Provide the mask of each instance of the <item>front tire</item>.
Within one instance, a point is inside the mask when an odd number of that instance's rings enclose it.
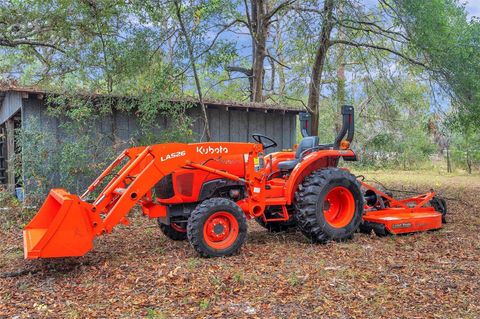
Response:
[[[245,214],[237,204],[229,199],[221,198],[212,198],[206,200],[199,204],[191,214],[188,221],[187,232],[188,239],[193,248],[203,257],[215,257],[230,256],[236,254],[240,249],[246,239],[247,231],[247,224]]]
[[[305,178],[302,184],[300,185],[296,194],[296,215],[298,227],[307,238],[316,243],[326,243],[330,241],[343,241],[352,238],[354,233],[358,228],[362,220],[363,210],[363,196],[358,182],[355,177],[347,171],[337,168],[329,168],[315,171]]]

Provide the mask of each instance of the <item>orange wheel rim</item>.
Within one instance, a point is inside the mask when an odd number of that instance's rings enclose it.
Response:
[[[215,249],[225,249],[229,247],[234,243],[238,236],[239,230],[238,223],[235,217],[231,213],[224,211],[220,211],[211,215],[206,221],[203,229],[204,239],[207,245]]]
[[[350,190],[344,187],[339,186],[335,187],[328,192],[325,198],[323,208],[324,215],[327,223],[336,228],[340,228],[345,226],[349,224],[352,219],[354,215],[355,209],[355,201],[353,195]]]

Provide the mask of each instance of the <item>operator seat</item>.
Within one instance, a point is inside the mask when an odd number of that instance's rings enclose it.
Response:
[[[301,154],[306,150],[314,147],[318,145],[319,141],[319,137],[317,136],[307,136],[302,139],[298,145],[297,150],[295,154],[295,159],[291,160],[283,161],[278,163],[278,168],[283,171],[286,171],[291,170],[299,163]]]

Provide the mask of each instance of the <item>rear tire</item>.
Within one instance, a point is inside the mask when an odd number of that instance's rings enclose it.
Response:
[[[187,232],[188,239],[193,248],[203,257],[214,257],[231,256],[238,252],[245,241],[247,233],[247,224],[245,214],[237,204],[231,200],[223,198],[212,198],[206,200],[199,204],[191,214],[188,221]]]
[[[187,239],[187,230],[179,224],[173,222],[169,225],[161,223],[158,219],[158,223],[161,230],[163,234],[167,237],[172,240],[178,241],[182,241]]]
[[[337,168],[329,168],[315,171],[305,178],[303,182],[298,188],[295,205],[297,210],[296,217],[299,228],[305,236],[315,243],[326,243],[330,241],[344,241],[352,238],[354,233],[358,228],[362,220],[364,199],[359,184],[355,177],[347,171]]]

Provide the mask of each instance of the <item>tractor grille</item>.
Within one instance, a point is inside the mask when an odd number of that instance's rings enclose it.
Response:
[[[162,199],[166,199],[170,198],[174,196],[174,191],[172,179],[172,174],[168,174],[170,175],[167,175],[158,182],[154,187],[155,194],[157,198]]]

